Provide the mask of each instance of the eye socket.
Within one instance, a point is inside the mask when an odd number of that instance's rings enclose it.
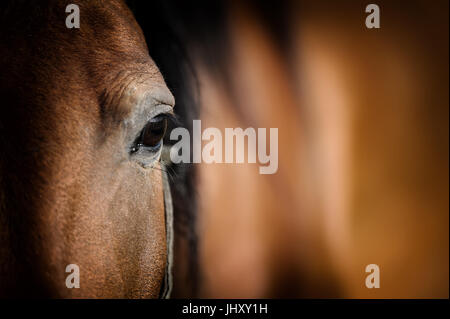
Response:
[[[166,132],[167,128],[167,119],[164,115],[159,115],[148,122],[144,128],[141,134],[140,139],[140,145],[147,147],[151,147],[153,148],[158,146],[161,142]]]
[[[145,126],[138,137],[134,144],[131,150],[131,153],[137,152],[140,148],[146,149],[150,151],[154,151],[158,150],[161,145],[167,129],[168,124],[168,120],[166,114],[161,114],[151,119]]]

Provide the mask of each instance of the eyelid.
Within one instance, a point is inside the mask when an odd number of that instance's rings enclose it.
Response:
[[[156,118],[158,117],[162,117],[168,120],[168,122],[173,123],[177,123],[179,121],[177,116],[176,115],[173,111],[168,111],[170,112],[164,112],[154,116],[149,120],[151,121]]]
[[[174,115],[173,108],[172,106],[165,104],[157,104],[149,113],[148,111],[147,117],[145,123],[146,123],[152,119],[163,114]]]

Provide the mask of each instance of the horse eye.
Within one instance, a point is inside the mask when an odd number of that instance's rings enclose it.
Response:
[[[158,147],[163,139],[167,129],[167,119],[164,115],[160,115],[150,120],[146,125],[143,130],[141,134],[139,143],[141,146],[153,148]]]

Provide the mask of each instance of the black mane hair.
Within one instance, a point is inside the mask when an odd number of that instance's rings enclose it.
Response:
[[[209,69],[222,66],[216,63],[217,57],[223,50],[215,51],[223,45],[224,27],[224,4],[220,1],[199,2],[175,1],[170,0],[156,1],[146,1],[128,0],[127,4],[133,12],[138,23],[142,29],[148,46],[149,54],[160,70],[169,88],[175,97],[176,103],[175,111],[179,120],[176,126],[187,128],[192,133],[192,121],[199,118],[199,90],[195,69],[192,63],[193,56],[189,50],[193,46],[201,49],[201,59],[206,62]],[[191,164],[176,164],[168,167],[174,208],[175,226],[175,277],[174,296],[196,296],[199,278],[196,223],[196,175],[195,166]],[[166,137],[165,144],[169,145],[175,143]],[[185,273],[184,278],[176,278],[180,272]],[[183,282],[183,287],[177,286],[177,282]],[[185,250],[182,256],[178,250]]]

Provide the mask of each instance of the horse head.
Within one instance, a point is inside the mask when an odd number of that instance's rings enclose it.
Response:
[[[0,49],[0,87],[2,98],[0,121],[1,138],[0,179],[0,295],[17,295],[63,297],[158,297],[165,273],[167,254],[163,180],[163,170],[159,162],[167,122],[166,115],[173,112],[174,100],[157,67],[149,55],[144,37],[131,12],[123,1],[78,1],[81,18],[80,28],[68,29],[65,23],[67,2],[49,0],[31,4],[25,1],[7,1],[1,5],[1,36],[5,44]],[[66,284],[66,267],[69,263],[79,266],[81,283],[79,289],[67,289]]]

